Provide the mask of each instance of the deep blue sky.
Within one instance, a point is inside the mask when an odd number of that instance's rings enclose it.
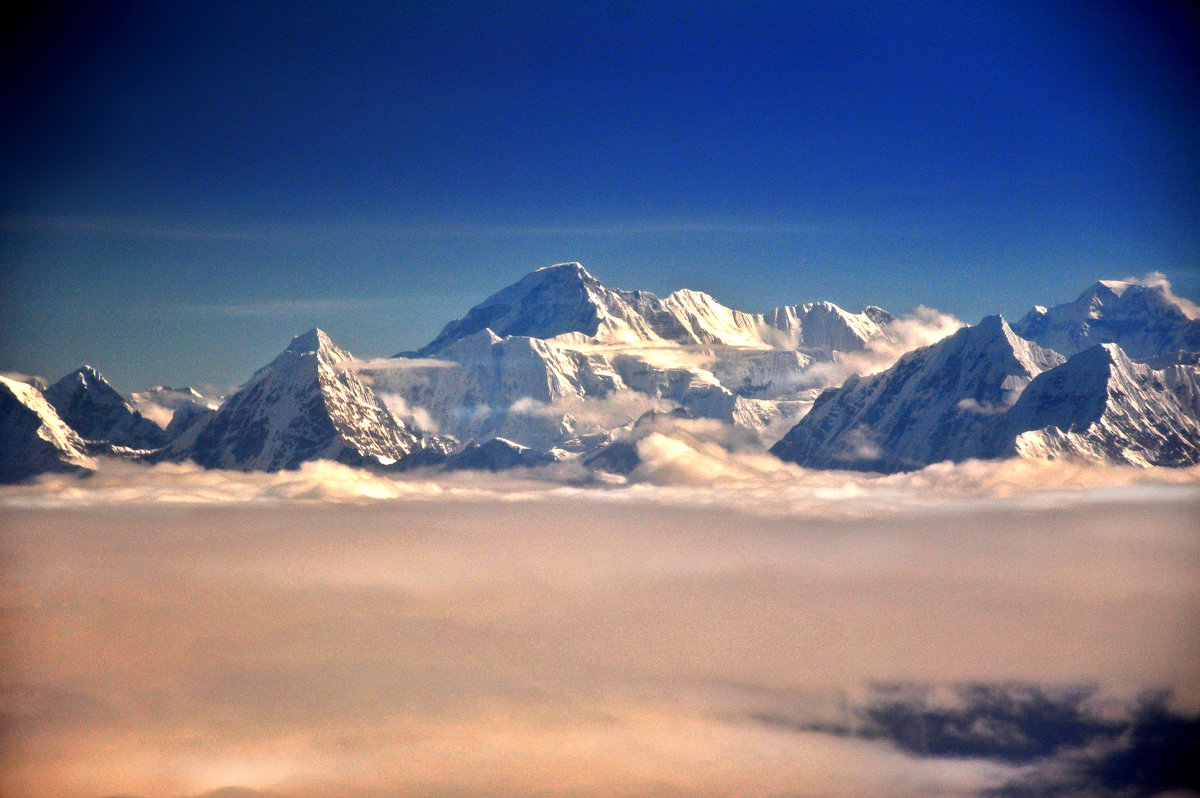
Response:
[[[577,259],[609,285],[657,292],[696,287],[745,310],[826,298],[853,309],[872,302],[902,313],[923,302],[973,321],[992,311],[1017,316],[1031,304],[1065,302],[1097,278],[1164,271],[1184,296],[1200,297],[1200,82],[1196,19],[1184,3],[1080,2],[542,3],[455,3],[54,4],[3,26],[3,112],[0,116],[0,368],[55,377],[87,361],[128,391],[161,382],[235,384],[314,323],[356,354],[373,357],[424,344],[448,320],[536,266]]]

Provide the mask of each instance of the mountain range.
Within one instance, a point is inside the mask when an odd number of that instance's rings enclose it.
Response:
[[[760,314],[730,309],[703,292],[680,290],[666,296],[607,288],[576,262],[541,268],[484,300],[419,350],[368,361],[353,359],[317,328],[303,333],[224,401],[163,385],[126,398],[88,365],[47,387],[6,378],[0,384],[0,480],[12,482],[50,471],[88,471],[99,457],[125,457],[149,462],[190,460],[208,468],[273,471],[321,458],[378,470],[532,467],[572,459],[589,471],[629,475],[639,467],[638,442],[647,430],[704,420],[719,422],[782,459],[810,467],[898,472],[948,460],[1013,457],[1069,458],[1136,465],[1188,465],[1200,462],[1200,315],[1163,282],[1099,281],[1069,304],[1035,308],[1014,324],[992,315],[973,325],[926,326],[927,340],[912,337],[913,322],[871,305],[854,314],[827,302],[782,306]]]

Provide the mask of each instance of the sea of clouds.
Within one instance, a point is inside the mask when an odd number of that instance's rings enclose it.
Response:
[[[505,474],[376,474],[322,462],[275,474],[206,471],[189,465],[110,462],[89,478],[55,476],[0,490],[0,793],[7,795],[270,796],[847,796],[1188,795],[1195,788],[1200,696],[1200,469],[1135,469],[1033,461],[971,462],[891,476],[802,470],[756,451],[733,433],[687,421],[644,431],[636,444],[642,464],[626,480],[600,480],[568,464]]]

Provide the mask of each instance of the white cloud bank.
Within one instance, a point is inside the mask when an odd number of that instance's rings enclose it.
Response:
[[[931,345],[953,333],[966,324],[950,314],[919,305],[911,314],[898,318],[888,326],[890,336],[868,340],[863,350],[845,353],[835,362],[816,362],[803,372],[799,383],[800,387],[840,386],[851,375],[870,375],[889,369],[899,358],[908,352]]]
[[[15,795],[201,795],[230,786],[291,798],[400,795],[759,796],[968,796],[1049,771],[992,756],[938,757],[907,748],[863,723],[882,682],[929,686],[937,695],[962,684],[1098,685],[1100,697],[1121,704],[1146,689],[1171,688],[1177,712],[1200,710],[1200,533],[1200,470],[1139,470],[1024,461],[946,465],[895,476],[803,471],[706,432],[703,421],[654,429],[638,443],[644,464],[627,485],[578,487],[579,475],[553,469],[520,474],[376,475],[322,462],[276,475],[109,463],[90,479],[60,478],[0,490],[0,592],[5,644],[0,650],[0,793]]]

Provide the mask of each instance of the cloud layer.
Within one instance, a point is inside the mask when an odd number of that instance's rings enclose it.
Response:
[[[89,479],[58,479],[0,490],[2,793],[18,795],[199,795],[229,786],[287,797],[414,795],[1009,795],[1022,785],[1109,784],[1066,779],[1134,750],[1137,729],[1190,729],[1199,706],[1200,473],[1023,462],[970,463],[887,477],[803,471],[748,451],[693,425],[652,429],[639,443],[644,465],[624,486],[586,485],[564,469],[501,475],[376,475],[321,462],[273,475],[110,463]],[[1012,757],[1015,735],[1030,735],[1031,707],[1076,713],[1074,724],[1024,757]],[[1154,728],[1138,720],[1138,697],[1148,690],[1171,690]],[[976,745],[949,757],[931,734],[937,729]],[[913,744],[912,726],[929,728],[925,749]],[[970,684],[994,691],[972,704]]]

